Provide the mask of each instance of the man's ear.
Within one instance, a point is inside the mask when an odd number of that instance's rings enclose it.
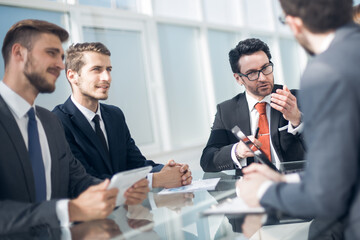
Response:
[[[240,86],[243,85],[243,81],[241,77],[236,73],[233,74],[233,75],[237,82]]]
[[[79,76],[77,72],[71,69],[68,69],[66,73],[67,78],[72,85],[77,85]]]
[[[28,50],[23,46],[19,43],[14,43],[11,49],[11,57],[15,59],[17,61],[25,61],[26,57],[27,59]]]
[[[302,20],[301,18],[288,15],[286,17],[286,22],[289,26],[295,36],[302,32],[303,30],[304,25]]]

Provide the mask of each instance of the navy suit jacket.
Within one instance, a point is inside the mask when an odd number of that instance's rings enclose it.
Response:
[[[65,131],[66,138],[75,157],[81,161],[88,173],[102,179],[109,178],[116,173],[145,166],[153,166],[153,172],[160,171],[163,165],[154,163],[153,161],[147,160],[141,153],[131,136],[123,113],[120,108],[110,105],[100,104],[100,110],[105,126],[108,140],[109,154],[107,154],[95,132],[86,118],[74,104],[69,97],[65,103],[55,107],[53,111],[58,117],[63,124]]]
[[[32,226],[45,224],[54,227],[58,227],[59,223],[56,212],[56,200],[63,198],[72,198],[77,196],[89,186],[100,181],[87,174],[80,162],[75,159],[65,138],[64,132],[61,123],[54,114],[43,108],[36,106],[36,113],[40,120],[45,131],[49,147],[51,159],[51,190],[52,188],[51,200],[40,203],[35,203],[35,184],[31,165],[26,146],[22,135],[16,121],[7,105],[0,95],[0,185],[0,233],[7,233],[15,231],[26,231]]]
[[[225,170],[234,169],[235,166],[231,158],[231,150],[234,144],[239,142],[231,131],[232,128],[237,125],[246,135],[251,135],[249,109],[244,91],[233,98],[217,105],[217,111],[209,139],[201,157],[201,166],[205,172],[215,172]],[[271,109],[271,114],[270,129],[272,144],[281,162],[288,161],[304,160],[304,156],[305,148],[303,142],[303,138],[301,134],[294,135],[287,132],[287,126],[289,122],[283,118],[282,113],[272,108]],[[275,85],[273,91],[273,92],[282,87],[281,85]],[[248,158],[248,162],[252,162],[254,158]],[[293,90],[291,92],[296,96],[297,91]]]

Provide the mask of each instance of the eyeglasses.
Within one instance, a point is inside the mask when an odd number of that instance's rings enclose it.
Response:
[[[281,24],[286,25],[287,23],[286,19],[286,15],[282,15],[278,17],[278,21],[279,20]]]
[[[247,74],[237,73],[238,75],[243,77],[247,77],[249,81],[254,81],[259,79],[260,73],[261,71],[264,75],[268,75],[272,73],[273,71],[273,63],[270,61],[268,65],[264,66],[262,69],[255,71],[253,71]]]

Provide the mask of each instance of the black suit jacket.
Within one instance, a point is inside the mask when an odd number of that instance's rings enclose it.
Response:
[[[49,146],[51,161],[51,186],[52,192],[51,199],[53,200],[41,203],[35,203],[35,192],[34,179],[31,165],[26,146],[19,128],[10,110],[0,95],[0,193],[0,230],[7,231],[20,229],[24,226],[29,226],[46,223],[56,227],[59,224],[55,209],[56,199],[75,197],[91,185],[99,182],[99,180],[87,175],[85,170],[79,161],[75,159],[67,143],[61,123],[54,114],[43,108],[36,106],[36,113],[40,120],[44,128]]]
[[[251,135],[249,110],[245,94],[244,91],[233,98],[217,105],[217,111],[210,136],[207,144],[202,154],[200,164],[205,172],[215,172],[225,170],[234,169],[235,166],[231,158],[231,150],[234,144],[238,142],[237,138],[232,134],[231,129],[236,125],[247,135]],[[281,162],[303,160],[305,151],[301,134],[294,135],[287,132],[287,129],[280,130],[278,129],[288,125],[288,121],[282,117],[282,113],[272,108],[271,109],[270,117],[271,117],[270,129],[272,144]],[[282,87],[281,85],[275,85],[273,91],[273,92]],[[296,90],[290,91],[296,96]]]
[[[163,165],[152,162],[154,161],[146,160],[131,137],[123,112],[117,107],[110,105],[100,104],[101,113],[106,129],[109,148],[109,155],[106,153],[93,129],[85,117],[69,98],[64,104],[56,106],[53,111],[58,117],[63,124],[65,131],[66,138],[75,157],[81,161],[89,174],[101,178],[109,178],[113,175],[118,172],[150,165],[153,166],[153,171],[160,171]]]

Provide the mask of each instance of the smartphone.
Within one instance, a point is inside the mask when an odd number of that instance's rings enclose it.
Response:
[[[257,147],[241,130],[238,126],[236,126],[232,128],[232,133],[241,141],[247,146],[250,151],[254,153],[254,157],[256,161],[266,165],[275,171],[279,172],[279,171],[276,167],[266,156],[262,151],[262,150]]]

